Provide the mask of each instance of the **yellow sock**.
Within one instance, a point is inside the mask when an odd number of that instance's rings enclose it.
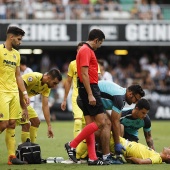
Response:
[[[84,116],[82,118],[82,129],[86,126],[86,122]]]
[[[74,124],[73,135],[74,133],[74,138],[79,134],[82,129],[82,120],[78,119],[75,119]]]
[[[31,126],[30,129],[30,138],[32,143],[35,143],[36,141],[37,136],[37,132],[38,128],[36,127]]]
[[[88,155],[87,149],[83,155],[81,155],[81,158],[86,158]]]
[[[15,137],[15,129],[7,128],[6,131],[5,136],[5,140],[8,152],[8,156],[13,155],[15,155],[15,148],[16,144]]]
[[[82,158],[82,157],[85,153],[86,151],[87,153],[87,145],[85,140],[84,140],[77,146],[76,151],[76,158],[78,159]],[[88,155],[84,156],[85,157]]]
[[[28,132],[22,131],[21,134],[21,139],[22,143],[27,142],[25,141],[29,138],[30,140],[30,132]]]

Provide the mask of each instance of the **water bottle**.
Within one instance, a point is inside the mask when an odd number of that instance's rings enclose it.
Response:
[[[54,159],[55,163],[60,163],[65,160],[64,159],[63,157],[62,157],[55,157],[55,161]]]
[[[48,157],[46,162],[49,163],[60,163],[65,159],[62,157]]]

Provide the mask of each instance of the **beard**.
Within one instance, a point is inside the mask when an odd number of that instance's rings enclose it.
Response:
[[[129,104],[127,105],[131,105],[133,103],[131,101],[127,100],[125,101]]]
[[[12,48],[13,48],[17,50],[19,49],[19,45],[16,45],[12,44]]]

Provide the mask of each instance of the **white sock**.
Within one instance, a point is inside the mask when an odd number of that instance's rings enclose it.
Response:
[[[110,154],[111,153],[104,155],[103,156],[103,160],[106,160],[107,158]]]

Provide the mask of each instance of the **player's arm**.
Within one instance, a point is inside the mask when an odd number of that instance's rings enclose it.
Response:
[[[152,163],[151,159],[147,158],[149,159],[144,159],[132,157],[128,157],[130,158],[126,158],[127,162],[130,162],[136,164],[152,164]]]
[[[112,111],[111,115],[112,129],[113,133],[114,143],[116,144],[120,143],[119,136],[121,136],[120,133],[120,114],[119,114],[113,110]]]
[[[144,131],[144,135],[146,140],[147,145],[154,150],[155,150],[153,140],[151,135],[151,131]]]
[[[65,80],[64,88],[65,90],[63,102],[61,104],[61,109],[64,111],[66,109],[67,97],[70,90],[72,84],[72,80],[73,78],[68,75],[67,78],[66,82]]]
[[[90,82],[88,72],[88,67],[81,67],[82,80],[85,88],[87,92],[89,101],[89,104],[94,106],[95,104],[96,106],[96,100],[93,95],[90,85]]]
[[[25,100],[26,105],[29,105],[30,104],[30,100],[27,93],[24,83],[24,82],[20,74],[20,67],[18,66],[17,65],[15,75],[17,84],[19,89],[21,92],[23,96],[24,102]]]
[[[42,95],[42,108],[44,116],[45,119],[48,127],[48,137],[51,138],[52,137],[53,139],[54,134],[53,136],[53,131],[52,130],[50,116],[50,112],[48,104],[48,97]]]

